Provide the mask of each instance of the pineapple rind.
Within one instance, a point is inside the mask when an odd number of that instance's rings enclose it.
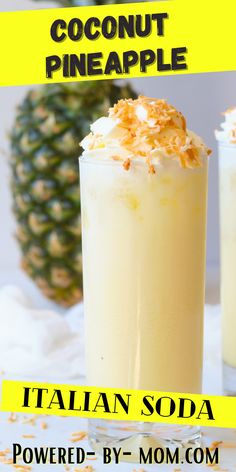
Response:
[[[91,122],[107,113],[108,108],[121,98],[135,97],[136,95],[128,85],[119,86],[110,81],[86,82],[71,84],[55,84],[39,87],[29,92],[22,103],[18,108],[15,123],[10,135],[11,145],[11,182],[13,197],[13,207],[17,222],[16,236],[22,251],[22,267],[36,283],[46,296],[62,306],[69,307],[82,299],[82,270],[80,206],[78,158],[82,150],[79,145],[80,140],[88,133]]]

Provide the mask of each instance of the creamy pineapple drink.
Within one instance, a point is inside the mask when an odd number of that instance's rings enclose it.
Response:
[[[207,175],[209,152],[199,137],[187,130],[185,120],[181,113],[165,101],[140,97],[136,100],[120,100],[110,111],[108,117],[101,118],[91,126],[91,133],[81,142],[84,152],[80,161],[82,210],[84,287],[86,327],[87,383],[100,386],[199,393],[201,389],[204,289]]]
[[[223,323],[223,347],[224,373],[224,386],[227,393],[236,394],[236,284],[236,185],[236,108],[231,108],[225,114],[225,121],[222,123],[220,131],[216,131],[216,137],[219,142],[220,200],[221,243],[221,294]]]

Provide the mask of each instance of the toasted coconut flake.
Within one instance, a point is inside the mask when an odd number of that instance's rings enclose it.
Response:
[[[224,112],[222,112],[222,115],[226,115],[234,111],[235,109],[235,107],[230,107]]]
[[[87,437],[87,432],[83,431],[76,431],[72,433],[71,436],[74,437]]]
[[[105,427],[97,426],[96,429],[100,431],[107,431],[107,428]]]
[[[24,424],[28,424],[32,426],[35,426],[36,424],[36,422],[37,418],[33,416],[34,417],[27,417],[23,418],[22,423]]]
[[[91,141],[89,145],[89,149],[92,150],[96,148],[102,148],[104,147],[104,143],[103,143],[101,135],[97,133],[93,135],[94,134],[90,133],[91,139]]]
[[[148,167],[148,171],[150,174],[154,174],[156,173],[154,165],[152,164],[150,158],[147,158],[146,162],[147,162]]]
[[[8,418],[8,422],[13,423],[17,422],[17,418],[18,419],[16,414],[15,413],[11,413],[9,417]]]
[[[9,454],[10,450],[8,447],[7,449],[6,449],[2,451],[0,451],[0,457],[4,457]]]
[[[13,459],[11,458],[9,459],[5,459],[1,462],[4,464],[8,465],[12,465],[13,463]]]
[[[23,465],[19,465],[13,464],[13,468],[17,469],[18,471],[19,472],[27,472],[32,470],[32,467],[30,466]]]
[[[137,157],[142,158],[147,162],[150,173],[155,173],[154,165],[149,162],[153,151],[160,151],[164,156],[168,157],[179,158],[180,165],[185,168],[192,168],[202,166],[202,154],[209,155],[211,151],[207,149],[204,145],[197,146],[192,140],[186,127],[186,121],[183,115],[165,100],[156,99],[140,96],[137,100],[125,99],[118,101],[109,111],[109,117],[115,119],[118,124],[117,127],[122,128],[122,132],[118,138],[117,136],[118,144],[129,153],[131,157],[123,162],[123,166],[125,170],[129,170],[132,159]],[[90,133],[89,137],[90,139],[89,150],[96,149],[106,146],[103,135]],[[111,156],[115,160],[120,160],[120,156]]]
[[[131,161],[129,157],[128,159],[127,159],[123,162],[123,166],[126,171],[128,171],[130,169]]]
[[[223,468],[217,465],[211,464],[207,464],[208,467],[212,467],[214,471],[219,472],[230,472],[229,469]]]
[[[223,443],[223,441],[213,441],[210,446],[210,449],[214,449],[220,445],[224,444]]]
[[[92,466],[88,465],[82,468],[76,468],[75,467],[74,472],[94,472],[95,470]]]
[[[48,429],[48,424],[45,422],[41,422],[40,424],[40,428],[44,430]]]
[[[87,433],[88,432],[83,431],[76,433],[72,433],[72,437],[70,438],[70,442],[75,443],[80,441],[86,438],[87,437]]]

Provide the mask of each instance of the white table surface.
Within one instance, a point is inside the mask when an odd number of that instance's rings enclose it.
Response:
[[[54,446],[69,447],[73,446],[82,447],[87,451],[91,449],[86,439],[76,443],[71,442],[71,435],[77,431],[86,431],[87,421],[78,418],[27,416],[19,414],[14,422],[9,422],[9,414],[0,413],[0,452],[8,447],[11,451],[13,443],[18,443],[26,447]],[[164,472],[186,472],[199,471],[206,472],[211,470],[218,471],[236,472],[236,424],[235,429],[203,428],[203,446],[210,446],[213,441],[224,441],[220,446],[220,466],[212,467],[200,465],[167,466],[161,465],[143,466],[127,463],[104,465],[100,459],[87,461],[83,466],[72,466],[67,470],[71,472],[82,470],[87,465],[92,465],[94,472],[108,471],[137,472],[159,471]],[[207,342],[205,348],[204,377],[204,392],[216,394],[222,394],[220,353],[219,344],[219,308],[209,307],[206,312],[205,338]],[[53,306],[43,299],[33,284],[17,270],[15,273],[0,273],[0,286],[9,283],[16,283],[32,296],[36,306],[44,307]],[[54,471],[65,471],[65,467],[61,465],[34,465],[31,470],[43,472]],[[11,464],[4,464],[0,462],[0,472],[15,470]],[[42,429],[42,422],[47,423],[47,429]],[[0,381],[4,378],[4,374],[0,375]],[[27,438],[23,436],[33,436]]]

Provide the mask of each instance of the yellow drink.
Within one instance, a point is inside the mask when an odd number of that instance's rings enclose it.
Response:
[[[203,322],[206,219],[207,163],[195,169],[183,169],[176,163],[164,168],[157,168],[156,173],[149,175],[144,163],[135,164],[128,173],[118,163],[97,161],[86,159],[81,162],[84,281],[87,339],[86,343],[88,383],[101,386],[199,393],[201,389]]]

